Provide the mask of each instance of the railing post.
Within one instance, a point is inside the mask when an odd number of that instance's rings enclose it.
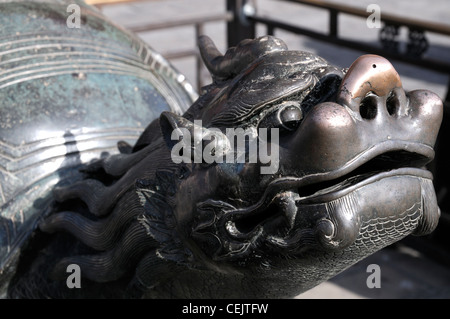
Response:
[[[450,106],[450,74],[449,77],[447,89],[446,96],[444,102],[446,105]]]
[[[329,12],[329,36],[335,38],[339,37],[338,36],[338,11],[334,9],[330,9]]]
[[[196,79],[197,91],[199,92],[201,91],[202,83],[202,78],[201,74],[202,66],[203,63],[199,52],[196,56]],[[203,23],[198,23],[196,24],[195,25],[195,34],[196,44],[198,48],[198,41],[199,37],[204,33]]]
[[[256,8],[251,4],[249,0],[226,0],[227,7],[227,11],[233,13],[233,19],[227,23],[227,37],[228,47],[232,47],[237,45],[241,40],[248,38],[255,38],[255,28],[254,24],[247,19],[247,16],[254,14]]]

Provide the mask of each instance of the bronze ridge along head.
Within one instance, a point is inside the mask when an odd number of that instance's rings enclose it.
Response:
[[[362,55],[347,69],[337,68],[313,53],[289,50],[283,40],[270,36],[245,40],[222,55],[207,36],[199,38],[201,54],[214,82],[203,88],[200,97],[183,115],[164,111],[158,120],[149,125],[130,154],[115,155],[86,166],[84,172],[91,177],[55,191],[55,198],[61,203],[75,199],[84,203],[85,212],[55,212],[39,225],[44,232],[67,231],[91,249],[90,254],[68,254],[56,262],[52,275],[64,274],[68,264],[81,265],[81,275],[93,282],[105,285],[128,277],[127,289],[139,290],[141,297],[292,297],[326,280],[373,253],[411,234],[420,235],[428,234],[436,227],[440,214],[430,173],[425,167],[434,157],[434,146],[442,118],[443,106],[438,96],[427,90],[405,91],[397,72],[387,59],[374,55]],[[108,185],[101,180],[108,175]]]

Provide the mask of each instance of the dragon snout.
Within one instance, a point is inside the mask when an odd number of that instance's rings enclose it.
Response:
[[[416,141],[433,146],[442,117],[442,103],[439,97],[432,92],[423,90],[410,92],[410,94],[406,94],[402,87],[400,77],[395,69],[389,61],[382,57],[374,55],[365,55],[360,57],[352,64],[342,82],[337,98],[337,103],[349,108],[356,119],[368,122],[373,122],[373,126],[379,125],[397,131],[410,130],[412,125],[416,124],[421,125],[420,129],[426,129],[428,139],[421,138]]]
[[[371,158],[387,152],[406,151],[421,159],[420,165],[433,159],[434,153],[433,149],[442,119],[443,111],[443,103],[437,95],[427,90],[417,90],[409,92],[405,92],[398,74],[390,62],[381,57],[373,55],[364,55],[357,59],[351,66],[342,81],[336,97],[335,102],[327,102],[316,105],[306,116],[294,139],[295,148],[298,153],[295,157],[297,162],[302,164],[303,171],[312,173],[337,170],[352,161],[360,154]]]
[[[407,107],[406,98],[399,75],[389,61],[379,56],[373,55],[365,55],[358,58],[351,66],[342,82],[337,99],[338,104],[347,106],[363,119],[370,120],[383,116],[396,116],[394,115],[405,113]]]

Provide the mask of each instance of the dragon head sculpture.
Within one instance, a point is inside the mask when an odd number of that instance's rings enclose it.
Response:
[[[81,275],[92,285],[80,290],[98,292],[94,287],[119,285],[121,293],[142,297],[292,297],[326,280],[374,252],[411,234],[420,235],[429,233],[436,227],[440,214],[435,195],[431,173],[423,167],[434,158],[433,148],[442,118],[443,106],[438,96],[427,90],[404,91],[398,73],[386,59],[373,55],[360,56],[348,69],[343,70],[308,52],[290,51],[280,39],[268,36],[242,42],[222,55],[207,36],[199,39],[202,57],[213,78],[212,84],[202,89],[201,96],[182,116],[167,111],[149,125],[131,151],[107,157],[90,164],[83,169],[85,179],[55,189],[56,211],[39,225],[44,233],[70,233],[74,243],[50,262],[44,258],[49,278],[66,278],[68,264],[80,265]],[[39,286],[47,294],[56,289],[53,279],[45,279],[48,284]],[[70,294],[63,281],[59,290]],[[54,242],[46,251],[56,250]]]

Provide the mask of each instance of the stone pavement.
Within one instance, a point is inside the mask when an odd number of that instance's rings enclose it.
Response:
[[[330,280],[298,296],[299,299],[323,298],[336,299],[359,299],[363,298],[380,299],[450,299],[450,268],[431,260],[417,251],[402,244],[398,244],[386,248],[366,258]],[[374,264],[379,266],[380,280],[380,288],[369,288],[366,281],[373,282],[371,275],[376,273],[368,267]]]
[[[450,269],[443,265],[402,244],[397,244],[380,251],[360,262],[328,281],[297,297],[299,298],[450,298]],[[176,0],[154,1],[106,6],[101,10],[114,21],[123,26],[128,27],[145,23],[158,23],[175,19],[197,17],[225,13],[225,0]],[[422,1],[396,0],[376,0],[382,11],[406,17],[449,24],[448,14],[449,0]],[[272,0],[256,0],[258,13],[268,16],[282,17],[286,21],[292,21],[317,30],[327,30],[327,16],[315,9]],[[337,47],[308,38],[280,31],[275,34],[282,38],[290,49],[311,51],[342,67],[347,67],[362,53]],[[178,49],[191,49],[195,46],[194,31],[193,27],[177,27],[177,28],[138,34],[156,50],[163,54]],[[408,90],[420,88],[428,88],[444,98],[448,79],[447,76],[393,61],[394,66],[401,75],[404,87]],[[342,35],[370,42],[377,41],[377,30],[367,28],[363,20],[343,15],[339,31]],[[225,22],[213,22],[205,25],[205,33],[213,39],[222,52],[226,51],[225,36]],[[436,35],[429,35],[431,46],[427,54],[436,57],[450,57],[450,44],[446,38]],[[195,58],[184,58],[170,61],[195,85]],[[378,264],[380,272],[380,288],[368,288],[367,281],[371,273],[366,270],[370,264]],[[365,8],[374,0],[330,0],[334,2]],[[210,80],[207,73],[204,69],[202,75],[205,85]],[[258,28],[258,35],[264,35],[264,28]],[[401,30],[401,38],[406,39],[405,30]]]

